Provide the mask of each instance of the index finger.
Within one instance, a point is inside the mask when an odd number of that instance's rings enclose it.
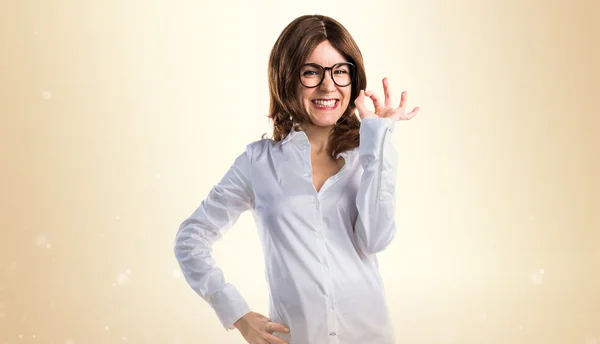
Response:
[[[285,340],[281,338],[271,334],[267,333],[265,336],[265,338],[268,342],[270,344],[287,344],[289,343]]]
[[[268,332],[272,332],[289,333],[289,328],[286,326],[282,324],[271,321],[270,320],[267,324],[267,330]]]
[[[383,106],[382,105],[379,97],[372,91],[367,91],[366,90],[365,95],[372,99],[375,109],[378,109]]]

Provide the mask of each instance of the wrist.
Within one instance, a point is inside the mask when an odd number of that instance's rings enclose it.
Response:
[[[245,325],[247,316],[250,312],[248,312],[238,319],[233,323],[233,326],[239,330],[241,329],[239,328]]]

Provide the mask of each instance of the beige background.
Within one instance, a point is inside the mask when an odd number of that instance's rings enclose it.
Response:
[[[365,57],[370,87],[382,95],[381,78],[389,76],[397,104],[401,90],[409,91],[409,105],[422,107],[419,116],[401,125],[393,137],[402,163],[398,177],[397,237],[389,249],[378,256],[399,343],[600,344],[600,110],[596,102],[600,88],[600,6],[598,1],[464,1],[306,1],[300,2],[171,1],[2,1],[0,7],[0,343],[167,343],[245,343],[238,332],[225,332],[211,308],[191,290],[180,274],[172,249],[177,226],[194,210],[247,144],[269,131],[266,68],[269,51],[283,27],[298,15],[319,13],[330,15],[342,22],[354,36]],[[257,312],[267,312],[267,294],[260,246],[251,214],[244,213],[237,224],[215,248],[217,262]]]

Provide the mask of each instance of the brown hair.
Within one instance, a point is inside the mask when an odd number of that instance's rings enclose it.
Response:
[[[355,65],[355,77],[351,86],[350,101],[347,108],[332,130],[330,137],[330,154],[334,158],[340,153],[358,146],[360,122],[357,116],[354,112],[356,108],[354,102],[358,95],[360,90],[366,88],[366,75],[362,55],[357,45],[352,37],[342,24],[332,18],[322,15],[304,15],[293,20],[282,32],[273,47],[270,56],[268,66],[268,80],[270,96],[270,108],[268,117],[273,121],[273,139],[278,142],[290,133],[293,123],[310,122],[310,118],[305,108],[296,96],[296,88],[301,67],[312,52],[321,42],[328,41],[342,56]]]

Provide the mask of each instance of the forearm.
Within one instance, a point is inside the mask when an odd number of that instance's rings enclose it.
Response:
[[[226,282],[223,272],[216,264],[212,256],[212,245],[218,235],[208,229],[203,229],[199,223],[188,218],[181,226],[176,238],[174,250],[178,263],[187,282],[194,291],[211,306],[226,329],[233,329],[233,323],[245,314],[249,312],[250,308],[235,286]]]
[[[363,173],[357,194],[356,201],[358,216],[355,226],[355,237],[358,248],[365,254],[375,254],[385,249],[391,242],[395,235],[396,230],[395,223],[395,196],[397,161],[397,155],[391,141],[391,137],[395,123],[388,119],[382,118],[366,118],[361,124],[361,143],[359,148],[360,160],[363,167]]]

